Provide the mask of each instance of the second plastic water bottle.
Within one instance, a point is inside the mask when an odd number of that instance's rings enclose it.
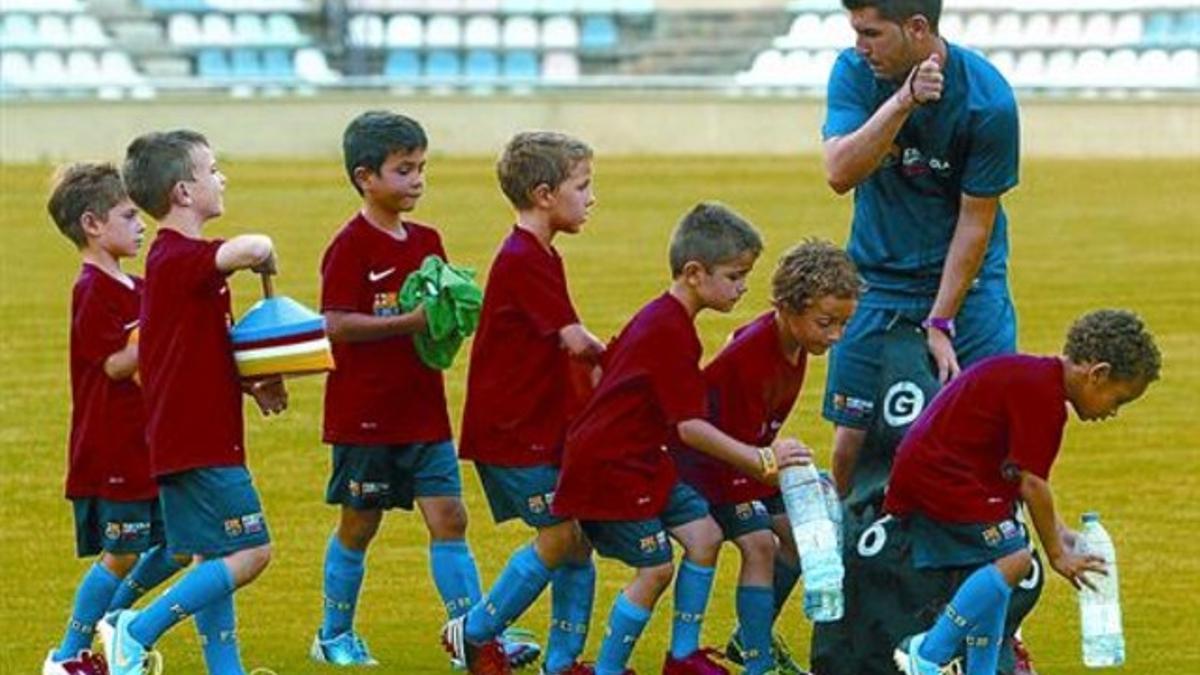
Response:
[[[843,581],[844,572],[840,550],[837,544],[837,532],[829,515],[826,499],[816,467],[811,464],[786,468],[780,472],[779,481],[783,499],[801,561],[803,572],[805,614],[814,622],[830,622],[840,620],[844,614]]]
[[[1089,574],[1088,578],[1096,587],[1095,591],[1084,587],[1079,592],[1081,619],[1083,659],[1085,666],[1096,668],[1122,665],[1125,660],[1125,648],[1119,599],[1119,584],[1114,546],[1108,534],[1101,524],[1097,513],[1091,512],[1083,515],[1083,526],[1076,546],[1077,552],[1088,553],[1102,557],[1107,563],[1107,575]]]

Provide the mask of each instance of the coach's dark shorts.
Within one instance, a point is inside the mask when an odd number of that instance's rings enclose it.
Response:
[[[262,506],[248,470],[244,466],[195,469],[159,477],[158,482],[168,548],[174,554],[190,554],[213,558],[267,544],[270,538]]]
[[[140,553],[165,542],[165,533],[160,504],[157,498],[146,500],[123,502],[94,497],[72,499],[75,525],[76,550],[79,557],[91,557],[103,551],[116,554]]]
[[[596,551],[602,556],[617,559],[634,568],[654,567],[672,561],[672,548],[667,534],[667,530],[709,517],[709,506],[705,499],[691,487],[678,481],[670,493],[667,504],[658,518],[633,521],[582,521],[581,525]]]
[[[357,510],[389,509],[396,508],[412,510],[415,498],[428,497],[462,497],[462,487],[457,457],[453,444],[448,441],[394,445],[334,445],[332,449],[332,470],[326,493],[326,503],[345,505]]]
[[[559,472],[557,467],[549,465],[522,467],[506,467],[476,462],[476,467],[495,522],[500,523],[517,517],[531,527],[540,528],[553,526],[568,520],[552,515],[551,510]]]

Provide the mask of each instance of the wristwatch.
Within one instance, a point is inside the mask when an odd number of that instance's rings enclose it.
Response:
[[[955,323],[953,318],[934,317],[930,317],[921,322],[921,327],[927,330],[932,328],[940,331],[953,340],[956,336],[956,332]]]

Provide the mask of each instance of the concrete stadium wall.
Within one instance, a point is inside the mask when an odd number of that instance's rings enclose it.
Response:
[[[6,101],[0,104],[0,162],[60,161],[87,158],[119,158],[130,138],[149,130],[186,127],[203,131],[225,155],[252,158],[336,157],[340,154],[340,133],[350,118],[369,108],[391,108],[414,116],[427,127],[435,154],[492,156],[514,131],[533,128],[564,130],[584,137],[603,154],[811,154],[819,152],[819,131],[824,112],[824,101],[807,98],[760,97],[713,92],[558,92],[542,96],[403,95],[335,93],[311,97],[236,99],[215,95],[172,96],[148,101]],[[1034,99],[1022,101],[1023,152],[1028,156],[1115,158],[1148,157],[1200,158],[1200,99],[1168,101],[1097,101]]]

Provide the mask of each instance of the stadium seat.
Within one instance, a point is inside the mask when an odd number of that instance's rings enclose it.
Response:
[[[131,85],[139,83],[143,78],[136,70],[128,54],[120,51],[106,51],[101,55],[100,66],[103,82],[112,85]]]
[[[1029,16],[1025,21],[1024,34],[1024,44],[1028,46],[1045,47],[1054,45],[1053,38],[1054,25],[1050,15],[1046,13],[1036,13]]]
[[[253,49],[245,48],[233,49],[231,56],[231,73],[234,77],[243,78],[253,78],[262,76],[262,67],[258,51]]]
[[[424,28],[420,17],[414,14],[399,14],[391,17],[387,23],[385,44],[390,47],[421,47],[424,43]]]
[[[821,32],[822,18],[816,13],[804,13],[795,17],[791,23],[787,34],[774,41],[774,46],[780,49],[805,48],[813,48],[821,38]]]
[[[989,14],[977,13],[968,16],[961,39],[963,44],[976,47],[992,45],[992,19]]]
[[[1080,44],[1087,47],[1105,47],[1114,45],[1114,38],[1115,28],[1112,15],[1107,13],[1090,14],[1084,22],[1082,37]]]
[[[1173,74],[1175,81],[1175,86],[1193,89],[1200,89],[1200,50],[1194,48],[1177,50],[1171,54],[1169,71]]]
[[[503,60],[503,74],[506,79],[516,81],[536,80],[539,74],[539,66],[536,53],[529,50],[513,50],[505,53]]]
[[[39,18],[37,25],[37,31],[39,39],[39,44],[47,46],[62,47],[71,45],[71,37],[66,20],[62,15],[44,15]]]
[[[739,73],[736,78],[740,85],[766,85],[775,84],[782,79],[786,66],[784,53],[777,49],[767,49],[756,54],[749,70]]]
[[[554,82],[567,82],[577,80],[580,73],[578,57],[573,52],[563,51],[552,51],[544,54],[542,65],[542,79]]]
[[[1138,61],[1138,71],[1142,78],[1140,83],[1149,88],[1170,87],[1175,84],[1175,76],[1170,71],[1170,58],[1166,50],[1160,49],[1151,49],[1140,53]]]
[[[1029,50],[1021,53],[1017,58],[1016,65],[1010,83],[1013,87],[1026,88],[1044,86],[1045,56],[1041,50]]]
[[[1115,51],[1109,55],[1106,66],[1106,74],[1112,88],[1128,89],[1140,82],[1138,70],[1138,54],[1135,50],[1126,48]]]
[[[348,41],[350,45],[358,47],[376,48],[384,45],[384,23],[382,17],[372,14],[360,14],[350,18],[347,23]]]
[[[68,81],[66,67],[60,52],[52,51],[40,51],[35,54],[32,60],[32,82],[39,85],[52,86],[60,86]]]
[[[468,52],[465,67],[465,76],[472,80],[497,80],[500,75],[500,60],[496,51],[475,49]]]
[[[964,23],[961,14],[955,13],[943,14],[939,22],[939,34],[954,43],[961,44],[964,30]]]
[[[479,15],[468,18],[464,28],[463,39],[464,45],[468,48],[495,48],[500,46],[500,23],[496,17],[487,15]]]
[[[504,47],[510,49],[533,48],[538,47],[538,30],[536,21],[530,16],[514,16],[505,19],[502,32],[502,43]]]
[[[41,38],[37,30],[36,24],[31,16],[24,14],[11,14],[1,17],[3,19],[2,46],[15,48],[22,47],[34,47],[41,45]]]
[[[234,43],[233,27],[227,14],[210,13],[203,16],[201,20],[201,27],[204,44],[213,45],[230,45]]]
[[[78,86],[89,87],[94,87],[100,83],[101,77],[101,71],[100,66],[94,53],[86,51],[73,51],[68,54],[66,61],[67,81]]]
[[[449,50],[433,50],[428,53],[425,61],[424,74],[427,79],[453,79],[461,76],[461,63],[457,53]]]
[[[561,15],[549,17],[543,21],[541,32],[541,43],[543,47],[557,49],[576,49],[579,45],[579,32],[578,25],[572,17]]]
[[[1023,39],[1021,16],[1015,12],[1006,12],[998,17],[994,25],[990,44],[994,46],[1012,47],[1021,45]]]
[[[32,67],[25,53],[13,51],[0,52],[0,89],[21,89],[33,82],[33,74]]]
[[[827,14],[822,21],[820,36],[815,45],[816,47],[841,49],[854,47],[856,36],[846,15],[841,12]]]
[[[383,74],[389,79],[402,80],[414,80],[420,77],[420,61],[417,51],[410,49],[399,49],[390,51],[385,61]]]
[[[1079,54],[1074,70],[1074,81],[1079,86],[1089,88],[1108,88],[1113,86],[1109,70],[1108,55],[1100,49],[1088,49]]]
[[[1061,14],[1055,21],[1051,41],[1057,46],[1078,46],[1083,44],[1084,31],[1082,17],[1076,12]]]
[[[458,17],[449,15],[434,15],[428,19],[425,25],[425,44],[431,47],[458,47],[462,42],[462,30],[461,23]]]
[[[1144,22],[1142,14],[1135,12],[1127,12],[1118,17],[1114,26],[1112,42],[1116,46],[1124,47],[1133,46],[1141,43],[1143,38]]]
[[[583,18],[579,39],[580,48],[585,51],[604,51],[611,50],[617,47],[619,40],[618,26],[613,18],[607,15],[590,15]]]
[[[203,40],[198,17],[192,14],[173,14],[167,19],[167,34],[169,42],[178,46],[187,46],[201,44]]]
[[[233,20],[233,43],[241,45],[260,45],[268,43],[266,29],[261,16],[254,14],[236,14]]]
[[[1173,38],[1174,26],[1174,20],[1171,13],[1161,11],[1150,14],[1146,19],[1143,38],[1144,44],[1151,46],[1164,46],[1170,43]]]
[[[270,14],[265,21],[265,28],[269,42],[273,44],[291,46],[304,44],[308,41],[300,30],[295,18],[291,15],[281,14]]]
[[[1051,52],[1046,59],[1042,82],[1044,86],[1052,88],[1070,88],[1076,86],[1075,75],[1075,69],[1076,59],[1075,52],[1069,49],[1059,49]]]
[[[814,52],[807,50],[794,50],[786,54],[783,59],[782,68],[776,76],[777,84],[808,86],[816,85],[820,74],[814,66]]]
[[[297,77],[304,81],[313,83],[324,84],[334,82],[339,79],[339,75],[329,67],[325,55],[321,50],[314,48],[303,48],[296,51],[294,57],[294,69]]]
[[[92,15],[80,14],[72,18],[70,22],[70,41],[75,46],[82,46],[97,47],[107,45],[109,41],[98,19]]]
[[[987,53],[988,61],[1000,72],[1003,77],[1011,83],[1013,72],[1015,71],[1016,61],[1014,53],[1009,50],[1003,49]]]
[[[1200,47],[1200,10],[1192,9],[1182,15],[1176,26],[1176,40],[1174,44],[1179,46],[1194,47]]]
[[[616,0],[617,8],[618,12],[623,14],[637,16],[648,16],[653,14],[655,10],[655,4],[654,0]]]
[[[262,74],[267,77],[279,79],[287,79],[294,77],[294,70],[291,53],[287,50],[278,48],[263,50],[262,57]]]
[[[231,76],[231,69],[225,50],[209,48],[199,51],[196,57],[196,74],[203,78],[225,78]]]

